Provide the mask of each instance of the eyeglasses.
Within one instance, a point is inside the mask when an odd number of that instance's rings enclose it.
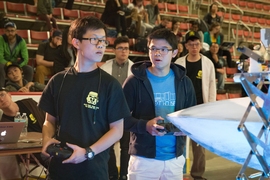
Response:
[[[128,51],[130,49],[127,47],[119,47],[114,49],[118,50],[116,51]]]
[[[4,98],[6,95],[6,93],[0,93],[0,98]]]
[[[82,40],[89,40],[91,44],[96,45],[98,45],[100,43],[104,46],[108,46],[109,45],[109,41],[103,39],[93,38],[82,38]]]
[[[158,51],[161,53],[159,54],[166,55],[167,55],[169,51],[173,51],[173,49],[163,48],[158,49],[160,48],[158,48],[153,47],[149,48],[150,53],[156,53]]]
[[[200,45],[200,43],[190,43],[186,45],[189,45],[187,46],[194,47],[199,47]]]

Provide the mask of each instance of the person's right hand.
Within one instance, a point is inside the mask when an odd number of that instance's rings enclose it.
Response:
[[[43,139],[43,143],[42,152],[41,153],[46,156],[49,157],[50,155],[45,151],[47,151],[47,147],[52,144],[58,144],[61,142],[53,138],[49,138],[47,139]]]
[[[164,127],[157,124],[158,121],[161,120],[163,121],[164,119],[162,117],[158,116],[159,117],[156,117],[148,121],[146,125],[146,129],[148,133],[154,136],[163,136],[163,135],[167,133],[165,132],[160,132],[156,129],[164,129]]]
[[[218,56],[217,54],[212,54],[212,56],[216,63],[219,61]]]
[[[24,86],[24,87],[21,88],[17,91],[20,92],[29,92],[29,88],[28,88]]]

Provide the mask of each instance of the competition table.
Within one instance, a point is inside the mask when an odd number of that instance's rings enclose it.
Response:
[[[42,148],[42,135],[41,133],[33,132],[28,132],[26,137],[22,138],[21,137],[17,143],[4,144],[0,144],[0,156],[17,155],[19,155],[24,165],[26,171],[25,174],[27,180],[30,175],[30,170],[29,166],[30,162],[30,157],[31,157],[35,160],[38,165],[42,166],[39,162],[32,154],[35,153],[40,153]],[[21,156],[25,154],[27,156],[23,157],[25,156]]]

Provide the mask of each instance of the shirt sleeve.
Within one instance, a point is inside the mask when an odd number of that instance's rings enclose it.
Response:
[[[43,43],[38,46],[37,54],[43,56],[44,56],[47,43]]]
[[[20,63],[20,67],[22,67],[28,64],[29,59],[27,46],[25,41],[23,38],[22,41],[20,43],[21,55],[23,59],[24,60]]]

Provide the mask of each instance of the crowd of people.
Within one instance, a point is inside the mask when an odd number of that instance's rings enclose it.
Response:
[[[216,93],[226,93],[224,86],[224,66],[232,67],[230,52],[220,46],[223,40],[223,36],[220,29],[222,21],[216,13],[217,4],[211,5],[211,11],[204,18],[209,26],[209,31],[202,32],[197,21],[191,22],[191,29],[184,34],[180,30],[180,21],[173,19],[171,28],[167,27],[172,19],[161,17],[157,6],[158,0],[151,0],[151,4],[144,7],[141,0],[136,0],[125,9],[121,0],[107,0],[101,20],[94,17],[85,17],[74,20],[71,25],[62,31],[58,29],[57,23],[51,15],[52,6],[51,1],[37,0],[36,4],[39,10],[40,18],[45,20],[51,35],[50,39],[40,44],[36,54],[36,69],[28,65],[28,54],[25,40],[15,33],[17,28],[14,22],[8,21],[4,23],[5,34],[0,37],[0,102],[0,109],[4,110],[2,121],[13,121],[16,113],[20,108],[20,102],[12,102],[9,92],[16,91],[24,92],[37,91],[43,92],[38,107],[34,110],[26,107],[29,116],[36,111],[41,112],[39,126],[35,125],[35,129],[28,125],[29,131],[43,132],[43,142],[42,155],[49,156],[46,151],[49,145],[55,143],[64,143],[74,150],[71,157],[65,160],[52,158],[48,167],[49,172],[48,179],[80,179],[141,180],[148,179],[179,180],[183,179],[183,171],[185,164],[185,137],[182,133],[165,131],[161,124],[170,124],[166,117],[170,113],[196,105],[216,101]],[[130,15],[131,25],[136,27],[137,33],[142,37],[148,37],[149,60],[135,63],[129,59],[130,46],[126,31],[128,27],[125,16]],[[205,149],[192,140],[192,150],[194,158],[190,174],[196,180],[205,180],[204,174],[205,168]],[[109,43],[106,39],[107,25],[115,26],[117,31],[117,37],[112,47],[115,58],[107,60],[100,68],[96,64],[102,60],[105,50]],[[120,171],[118,171],[114,149],[114,144],[120,139]],[[45,77],[52,79],[45,85]],[[11,103],[14,108],[10,110],[7,102]]]

